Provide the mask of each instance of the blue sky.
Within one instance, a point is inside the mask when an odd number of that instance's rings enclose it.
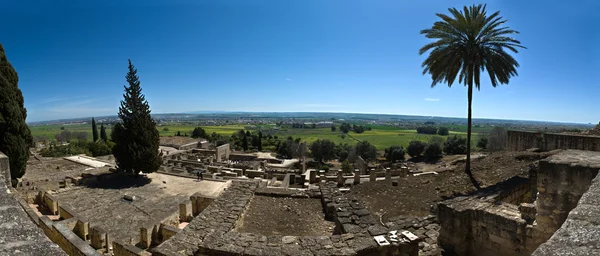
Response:
[[[429,41],[419,33],[437,20],[435,13],[447,13],[447,7],[460,7],[480,2],[437,0],[409,1],[365,1],[337,0],[267,1],[258,0],[178,1],[1,1],[0,38],[9,59],[18,72],[30,121],[108,115],[115,115],[122,97],[128,58],[132,60],[138,71],[144,92],[154,113],[166,113],[209,110],[285,112],[291,111],[379,113],[467,117],[466,87],[456,84],[451,88],[441,84],[432,90],[430,77],[422,75],[421,63],[425,57],[418,54],[418,49]],[[569,1],[542,1],[495,0],[486,2],[490,11],[499,10],[511,27],[522,33],[516,37],[528,48],[515,56],[520,63],[519,75],[508,84],[493,89],[487,80],[482,80],[482,89],[474,94],[474,117],[595,123],[599,121],[598,108],[600,58],[600,4],[593,0]]]

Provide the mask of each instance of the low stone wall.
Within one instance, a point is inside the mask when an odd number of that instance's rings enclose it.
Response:
[[[558,134],[548,133],[543,135],[543,149],[546,151],[557,149],[572,149],[594,151],[600,151],[600,136],[586,136],[580,135],[562,134]]]
[[[541,242],[538,234],[532,225],[522,218],[522,214],[517,205],[521,203],[529,203],[533,200],[531,186],[529,179],[520,177],[514,177],[480,191],[474,195],[458,197],[441,202],[438,206],[438,219],[441,227],[438,240],[438,244],[450,255],[484,255],[497,256],[530,255]]]
[[[146,251],[136,247],[135,246],[114,241],[112,244],[113,244],[113,256],[151,256],[152,254]]]
[[[530,148],[540,148],[543,146],[540,144],[542,137],[541,132],[514,131],[509,130],[507,133],[506,146],[506,150],[511,151],[523,151]]]
[[[287,189],[267,187],[260,187],[256,189],[255,194],[256,195],[275,197],[280,197],[301,198],[322,198],[320,190],[305,190]]]
[[[418,241],[403,241],[389,246],[377,246],[367,226],[357,225],[362,231],[351,230],[355,233],[345,233],[340,235],[324,236],[308,236],[304,237],[271,235],[267,236],[248,233],[240,233],[235,230],[236,223],[240,218],[248,204],[251,200],[258,186],[257,182],[249,182],[233,181],[230,187],[218,198],[190,222],[188,226],[163,243],[153,249],[153,255],[265,255],[405,255],[416,256],[418,252]],[[352,201],[348,202],[348,212],[352,212]],[[374,230],[370,231],[386,233],[387,230]],[[362,224],[367,225],[366,217]],[[355,208],[359,211],[365,208]],[[364,216],[371,215],[367,212]]]
[[[478,196],[473,197],[459,197],[445,201],[438,206],[438,217],[441,229],[437,243],[450,255],[460,255],[467,256],[471,255],[508,256],[530,255],[537,245],[530,246],[530,242],[533,238],[533,229],[527,226],[527,222],[523,220],[517,206],[505,203],[498,204],[493,200],[480,200]]]
[[[14,191],[10,190],[11,182],[9,160],[7,156],[0,152],[0,255],[31,255],[42,256],[65,255],[65,252],[59,248],[57,244],[51,242],[37,226],[31,221],[30,217],[37,218],[37,215],[28,215],[23,209],[29,209],[28,206],[18,202],[15,198]]]
[[[55,223],[46,216],[40,216],[40,226],[48,238],[52,241],[60,246],[68,255],[73,256],[100,256],[100,254],[86,242],[79,237],[68,227],[60,223]]]
[[[538,193],[536,202],[537,214],[535,218],[537,223],[537,229],[541,232],[542,242],[550,238],[555,232],[564,222],[572,209],[576,207],[580,199],[590,186],[592,179],[597,176],[600,166],[600,152],[572,150],[567,150],[549,157],[540,161],[537,186]]]
[[[232,246],[233,241],[220,240],[222,241],[211,245],[204,242],[211,239],[220,239],[226,233],[230,232],[234,227],[236,222],[244,210],[247,204],[250,200],[257,185],[256,183],[233,181],[231,185],[226,191],[222,192],[220,197],[216,199],[188,224],[185,228],[163,243],[153,249],[153,255],[193,255],[201,248],[208,249],[215,246]]]
[[[567,218],[560,228],[552,236],[548,241],[538,247],[532,255],[535,256],[579,256],[600,255],[600,249],[598,246],[598,239],[600,236],[600,226],[598,223],[598,216],[600,216],[600,202],[598,196],[600,193],[600,176],[596,176],[587,191],[580,199],[577,206],[570,212]]]
[[[510,151],[523,151],[532,148],[539,148],[544,151],[550,151],[556,149],[570,149],[594,151],[600,151],[600,136],[578,135],[567,134],[549,133],[518,131],[507,131],[506,149]]]

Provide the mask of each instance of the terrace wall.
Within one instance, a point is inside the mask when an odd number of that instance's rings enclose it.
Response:
[[[523,151],[532,148],[539,148],[543,151],[550,151],[556,149],[572,149],[594,151],[600,151],[600,136],[573,135],[569,134],[547,133],[543,134],[540,132],[514,131],[507,131],[506,149],[510,151]]]

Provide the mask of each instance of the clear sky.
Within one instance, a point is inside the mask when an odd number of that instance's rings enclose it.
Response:
[[[418,49],[429,41],[419,32],[437,21],[436,13],[447,13],[447,8],[473,4],[473,1],[437,0],[407,1],[298,0],[132,1],[60,1],[2,0],[0,4],[0,40],[18,73],[30,121],[108,115],[116,115],[126,81],[127,59],[131,59],[137,68],[143,90],[154,113],[201,111],[328,112],[381,113],[467,117],[466,87],[456,84],[451,88],[441,84],[432,89],[430,77],[422,75],[421,63],[425,57],[418,54]],[[593,0],[565,1],[486,0],[489,11],[499,11],[508,21],[508,26],[521,32],[516,38],[528,48],[515,56],[521,65],[518,77],[512,79],[510,84],[494,88],[484,78],[481,91],[474,93],[474,117],[595,123],[600,121],[598,75],[600,71],[600,2]]]

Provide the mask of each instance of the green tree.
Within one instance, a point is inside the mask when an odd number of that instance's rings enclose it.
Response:
[[[348,161],[349,160],[344,160],[342,163],[341,168],[342,172],[347,173],[351,173],[352,171],[352,167]]]
[[[322,163],[323,162],[335,159],[335,143],[330,140],[324,139],[318,139],[310,145],[310,148],[313,159]]]
[[[119,171],[135,174],[142,172],[148,173],[156,171],[160,167],[161,161],[161,156],[159,153],[159,131],[157,130],[155,121],[151,118],[151,111],[149,105],[142,92],[137,71],[129,59],[128,72],[126,76],[126,80],[130,86],[124,86],[125,91],[124,98],[121,102],[118,115],[122,122],[115,125],[111,134],[112,140],[115,144],[112,149]]]
[[[481,149],[486,149],[487,147],[488,141],[488,137],[484,135],[482,136],[480,136],[477,142],[477,147],[479,147]]]
[[[395,145],[396,146],[392,146],[386,149],[385,150],[384,157],[385,155],[386,160],[391,162],[402,161],[405,159],[405,152],[403,148],[403,147]]]
[[[438,135],[445,136],[449,135],[449,131],[447,127],[439,127],[437,133]]]
[[[458,76],[458,82],[467,86],[468,96],[467,156],[465,170],[471,181],[476,188],[480,188],[479,184],[472,174],[470,168],[470,160],[472,117],[472,102],[473,86],[480,90],[480,76],[482,71],[487,70],[492,86],[495,87],[499,84],[508,84],[511,77],[518,75],[516,69],[519,65],[506,49],[514,53],[518,52],[517,48],[524,48],[519,41],[510,36],[519,33],[503,24],[507,22],[500,16],[498,11],[488,16],[485,5],[475,5],[468,7],[464,7],[462,11],[452,8],[448,9],[452,16],[441,14],[436,15],[443,20],[434,23],[432,27],[421,31],[426,37],[436,40],[420,48],[419,54],[430,53],[422,64],[424,74],[430,74],[432,79],[432,87],[439,83],[445,83],[450,87]]]
[[[259,131],[258,136],[258,151],[262,151],[262,139],[263,135],[261,131]]]
[[[445,139],[443,137],[439,136],[431,136],[428,141],[429,144],[434,144],[443,145],[445,143]]]
[[[102,123],[100,129],[100,137],[102,141],[107,142],[108,140],[108,139],[105,127],[104,127]]]
[[[24,99],[21,91],[18,87],[18,75],[6,57],[3,46],[0,43],[0,151],[9,157],[10,172],[13,179],[22,177],[25,173],[27,161],[29,157],[29,148],[33,141],[31,133],[25,121],[27,114],[24,104]]]
[[[419,156],[424,152],[426,145],[424,142],[416,140],[412,140],[414,141],[410,141],[408,146],[407,148],[407,152],[409,155],[410,156],[414,158]]]
[[[444,142],[443,147],[443,151],[447,154],[465,154],[467,151],[467,142],[465,138],[455,135],[450,137]]]
[[[204,129],[200,127],[196,127],[192,132],[191,138],[202,138],[207,139],[208,135]]]
[[[423,154],[428,161],[431,161],[440,159],[442,155],[442,149],[440,145],[441,144],[433,143],[432,144],[428,144],[425,149]]]
[[[335,132],[336,130],[336,126],[332,124],[331,129],[332,132]]]
[[[93,142],[96,142],[98,139],[98,131],[95,119],[93,117],[92,119],[92,128]]]
[[[369,162],[376,160],[377,154],[377,148],[367,141],[361,141],[356,144],[355,150],[356,148],[356,155],[362,157],[364,161]]]
[[[243,133],[243,150],[246,151],[248,150],[248,138],[247,133]]]

